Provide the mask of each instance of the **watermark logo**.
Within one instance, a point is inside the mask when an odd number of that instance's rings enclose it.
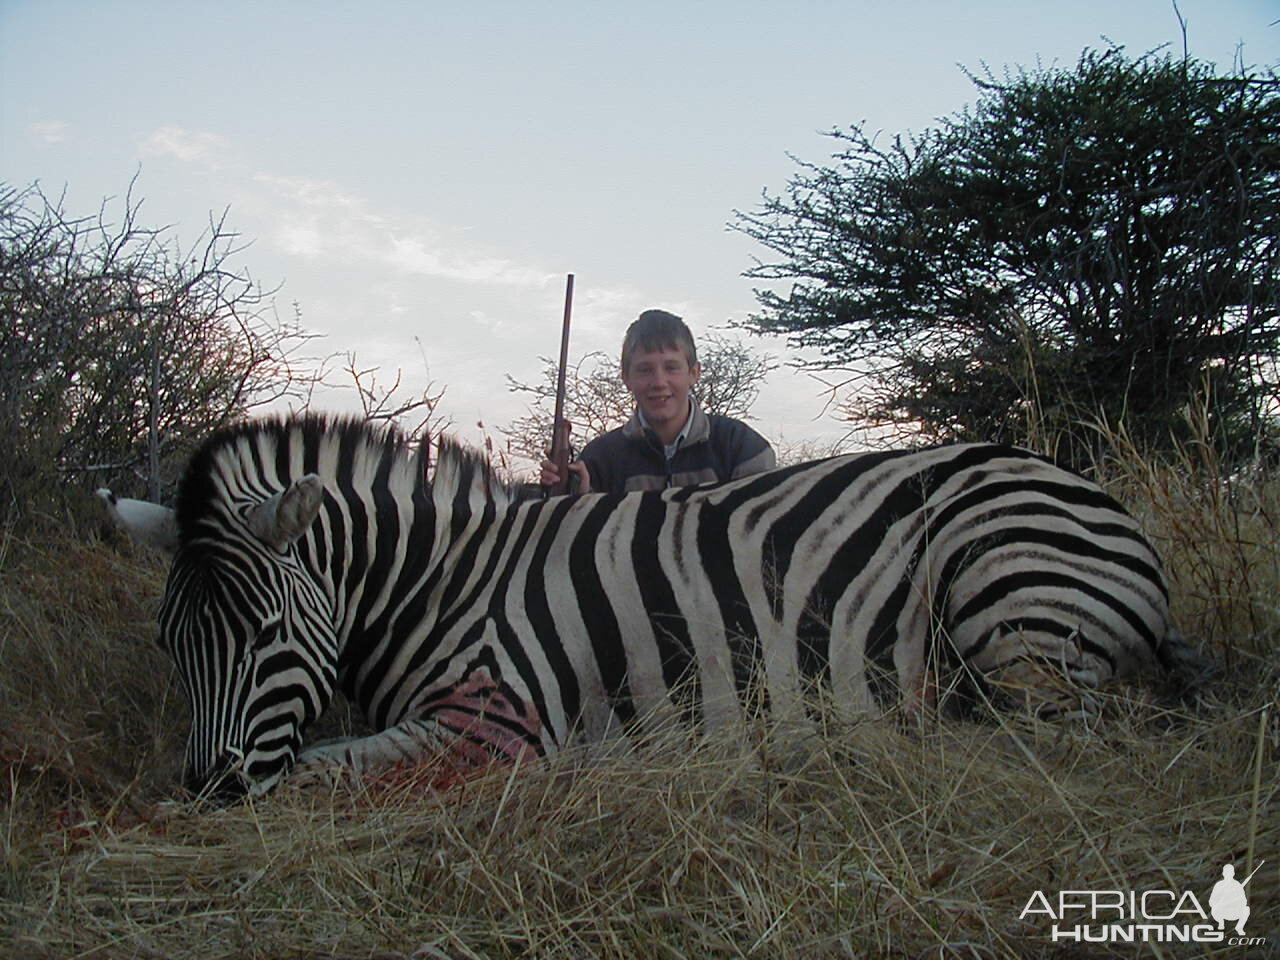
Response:
[[[1193,892],[1161,889],[1137,890],[1063,890],[1052,896],[1038,889],[1030,896],[1019,915],[1019,919],[1042,919],[1050,924],[1049,939],[1055,942],[1124,943],[1214,943],[1255,946],[1265,944],[1265,937],[1248,937],[1245,926],[1250,916],[1246,886],[1266,861],[1262,861],[1243,881],[1236,880],[1234,863],[1223,864],[1222,876],[1209,893],[1207,911]]]
[[[1222,879],[1215,884],[1209,896],[1209,905],[1212,916],[1221,930],[1228,921],[1236,921],[1236,934],[1243,936],[1245,932],[1244,926],[1250,914],[1245,886],[1252,877],[1253,873],[1243,882],[1235,880],[1235,869],[1233,864],[1227,863],[1222,868]],[[1254,872],[1262,866],[1261,862]]]

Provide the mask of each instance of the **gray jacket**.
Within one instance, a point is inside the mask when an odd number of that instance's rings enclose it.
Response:
[[[768,442],[748,425],[733,418],[705,413],[691,397],[693,410],[687,433],[670,460],[665,457],[663,445],[654,432],[642,425],[638,412],[634,413],[626,425],[599,436],[584,446],[580,458],[588,466],[592,492],[620,493],[729,480],[773,469],[776,465],[775,454]]]

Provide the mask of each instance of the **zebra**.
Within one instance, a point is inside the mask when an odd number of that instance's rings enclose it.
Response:
[[[978,443],[844,455],[727,482],[650,492],[521,499],[476,451],[442,440],[431,478],[429,450],[355,419],[309,415],[248,421],[216,432],[194,454],[179,485],[176,511],[102,495],[129,532],[173,554],[159,616],[161,645],[172,655],[192,710],[184,769],[190,788],[234,795],[266,793],[291,770],[350,773],[450,754],[468,759],[546,755],[577,738],[601,740],[664,716],[713,729],[739,722],[762,702],[770,714],[803,718],[811,714],[815,687],[841,715],[931,707],[948,685],[977,697],[1001,691],[1044,707],[1061,701],[1061,689],[1088,691],[1114,679],[1160,674],[1185,644],[1170,622],[1168,589],[1158,559],[1135,520],[1096,485],[1026,450]],[[377,732],[302,750],[302,736],[340,688]]]

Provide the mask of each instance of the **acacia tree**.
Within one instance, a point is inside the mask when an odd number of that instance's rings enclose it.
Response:
[[[802,162],[782,195],[765,194],[759,211],[737,212],[731,226],[763,244],[775,259],[758,261],[747,277],[790,283],[756,291],[761,310],[744,322],[751,330],[788,334],[791,345],[819,350],[816,367],[844,371],[858,392],[850,411],[876,424],[917,425],[930,440],[1026,440],[1029,434],[1058,432],[1063,456],[1082,462],[1089,452],[1085,435],[1062,430],[1083,419],[1120,423],[1151,444],[1165,440],[1190,398],[1206,392],[1223,442],[1240,447],[1274,427],[1280,319],[1280,83],[1273,72],[1220,76],[1206,63],[1151,53],[1133,60],[1116,48],[1084,52],[1073,70],[1047,68],[974,78],[979,102],[917,136],[899,136],[883,146],[860,126],[830,133],[840,146],[828,166]]]
[[[766,376],[779,365],[771,354],[758,354],[738,341],[713,332],[701,338],[697,353],[702,372],[694,391],[706,412],[746,419]],[[634,409],[634,400],[621,380],[617,358],[595,350],[570,365],[566,373],[565,417],[573,424],[575,441],[585,441],[625,424]],[[507,375],[509,390],[530,397],[529,413],[500,430],[508,439],[508,450],[517,456],[539,461],[550,444],[558,374],[557,362],[542,356],[542,382],[527,384]]]
[[[20,190],[0,184],[0,439],[7,453],[0,461],[0,514],[10,518],[51,507],[63,489],[110,484],[119,491],[158,499],[176,477],[175,459],[209,431],[258,406],[298,392],[310,378],[310,360],[298,354],[309,338],[297,324],[277,317],[269,297],[246,271],[230,265],[242,248],[223,220],[212,221],[207,232],[191,248],[183,248],[162,229],[143,228],[138,219],[140,203],[127,194],[113,223],[106,203],[96,217],[70,218],[36,186]]]

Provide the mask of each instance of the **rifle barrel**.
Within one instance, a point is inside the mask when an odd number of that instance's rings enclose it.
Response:
[[[556,495],[567,493],[569,488],[568,466],[569,454],[569,439],[564,413],[569,341],[574,282],[574,275],[569,273],[566,280],[564,307],[551,449],[551,458],[559,474],[559,479],[550,492]]]

